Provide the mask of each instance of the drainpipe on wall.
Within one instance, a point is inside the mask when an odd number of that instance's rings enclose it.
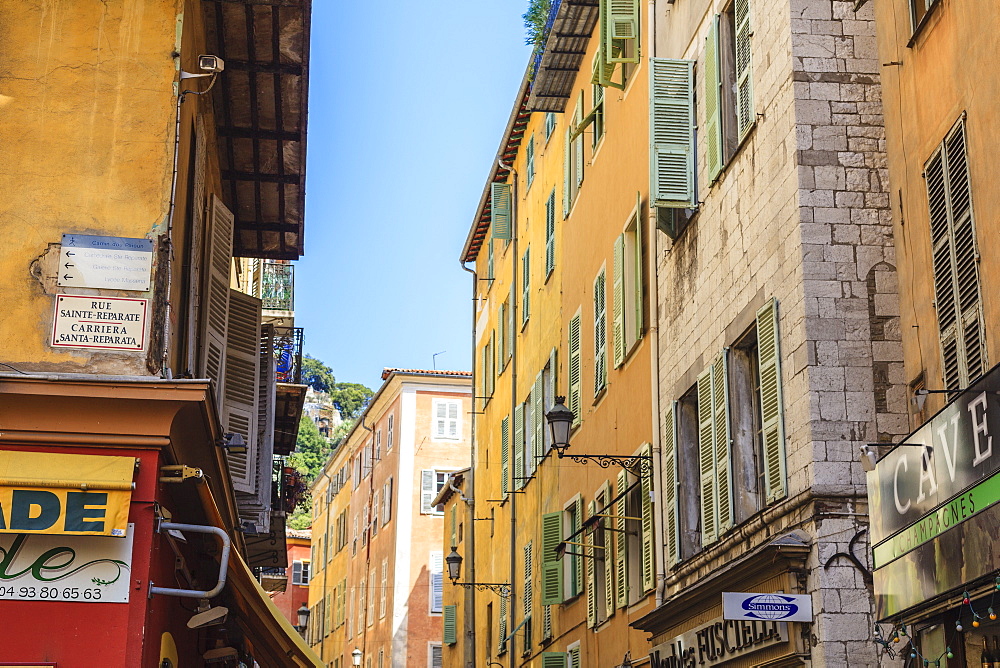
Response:
[[[512,164],[507,166],[498,158],[497,163],[500,168],[508,171],[511,176],[511,229],[512,255],[511,301],[510,305],[516,326],[518,270],[517,201],[517,173]],[[516,495],[512,491],[509,495],[510,505],[510,560],[509,569],[510,595],[508,601],[508,628],[515,628],[515,577],[517,558],[515,543],[516,529]],[[511,420],[515,413],[517,401],[517,338],[513,331],[510,333],[511,357]],[[512,633],[510,641],[514,645],[508,649],[510,668],[517,668],[516,640]],[[513,481],[514,462],[509,461],[508,480]]]
[[[654,520],[654,564],[656,571],[655,608],[659,608],[663,603],[666,583],[666,561],[664,551],[665,539],[664,518],[662,460],[662,436],[660,428],[659,366],[658,297],[657,266],[658,262],[657,243],[656,208],[649,206],[647,218],[647,235],[649,250],[647,273],[650,300],[648,337],[650,346],[652,445],[652,465],[654,500],[653,506]],[[649,52],[651,58],[655,57],[656,17],[655,18],[656,0],[649,0],[648,9]],[[650,191],[650,203],[653,195]]]
[[[467,537],[466,541],[467,565],[466,577],[468,582],[476,582],[475,575],[475,510],[474,501],[476,497],[475,478],[477,417],[476,404],[476,328],[478,293],[478,276],[475,269],[470,269],[460,262],[462,269],[470,273],[472,278],[472,301],[471,335],[472,341],[471,351],[472,361],[472,407],[470,425],[470,465],[468,474],[468,488],[471,496],[467,503]],[[464,599],[463,632],[463,645],[465,665],[471,667],[476,665],[475,656],[475,620],[476,614],[474,588],[463,588]],[[459,491],[459,499],[464,499]]]

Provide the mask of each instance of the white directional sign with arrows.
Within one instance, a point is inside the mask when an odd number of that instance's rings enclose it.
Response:
[[[136,291],[149,291],[153,249],[153,241],[149,239],[67,234],[62,237],[59,272],[57,286],[81,287]]]

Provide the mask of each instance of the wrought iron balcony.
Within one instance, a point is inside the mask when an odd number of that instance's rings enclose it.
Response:
[[[261,275],[260,296],[264,310],[294,311],[294,266],[290,264],[264,261],[261,268]]]
[[[301,384],[303,328],[297,327],[281,327],[275,326],[273,342],[276,364],[276,382],[281,383]]]

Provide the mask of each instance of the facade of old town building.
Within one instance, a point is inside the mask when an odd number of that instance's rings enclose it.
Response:
[[[290,262],[302,256],[310,2],[306,0],[280,3],[124,0],[104,3],[2,3],[5,49],[0,84],[0,141],[12,149],[0,168],[0,279],[5,297],[0,332],[0,547],[3,557],[0,611],[5,630],[0,660],[16,665],[103,666],[318,665],[318,660],[259,583],[261,568],[285,566],[285,515],[296,503],[295,473],[285,473],[280,459],[294,449],[305,387],[299,384],[301,333],[292,322]],[[252,287],[244,270],[249,264],[270,275]],[[261,143],[266,132],[280,139]],[[277,76],[272,64],[286,63]]]
[[[315,479],[311,489],[313,504],[312,549],[307,640],[326,665],[338,668],[354,665],[352,654],[357,651],[365,668],[440,666],[444,583],[441,540],[442,514],[432,503],[450,472],[466,466],[469,460],[471,392],[470,372],[386,368],[382,375],[383,383]]]

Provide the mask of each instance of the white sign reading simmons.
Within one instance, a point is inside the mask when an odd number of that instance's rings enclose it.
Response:
[[[809,622],[813,621],[812,608],[812,600],[810,595],[792,595],[780,593],[743,593],[723,592],[723,617],[727,620],[770,621],[795,622]]]

